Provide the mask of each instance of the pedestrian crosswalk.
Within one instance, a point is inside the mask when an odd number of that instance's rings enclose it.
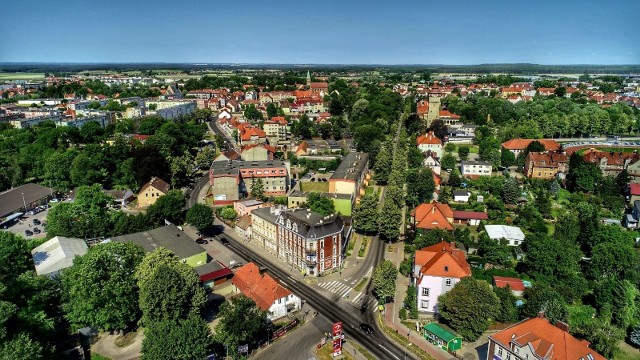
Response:
[[[330,281],[332,282],[328,282],[320,283],[319,286],[324,289],[332,293],[340,295],[342,297],[346,297],[352,289],[349,284],[346,284],[340,281]]]

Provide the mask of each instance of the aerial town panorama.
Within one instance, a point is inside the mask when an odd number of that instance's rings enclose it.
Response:
[[[151,13],[145,1],[108,10],[74,0],[75,29],[52,18],[53,3],[1,4],[8,14],[33,14],[28,27],[16,16],[2,20],[0,31],[9,37],[0,44],[0,359],[116,359],[405,360],[640,360],[640,53],[639,4],[630,1],[586,7],[575,3],[494,4],[369,4],[370,9],[336,2],[326,9],[309,4],[180,4],[159,2]],[[596,19],[606,28],[596,34],[572,25]],[[524,29],[518,24],[552,28],[556,31]],[[80,29],[75,41],[58,35]],[[503,32],[488,27],[495,21],[503,22]],[[550,12],[565,13],[566,19],[550,19]],[[425,25],[420,18],[445,21]]]

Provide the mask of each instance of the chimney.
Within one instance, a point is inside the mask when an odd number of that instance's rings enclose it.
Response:
[[[446,251],[446,247],[443,246],[442,249],[442,250],[443,255]]]
[[[450,241],[450,245],[452,249],[456,249],[456,244],[453,240],[451,243]]]
[[[569,325],[567,323],[560,321],[559,320],[556,324],[556,327],[566,332],[569,332]]]
[[[544,311],[540,311],[539,313],[538,311],[537,317],[543,319],[545,318],[545,313]]]
[[[432,209],[432,214],[436,213],[435,212],[435,206],[433,206]]]

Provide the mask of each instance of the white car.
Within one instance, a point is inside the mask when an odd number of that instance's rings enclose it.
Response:
[[[48,202],[51,203],[56,203],[60,202],[60,200],[56,198],[53,199]]]

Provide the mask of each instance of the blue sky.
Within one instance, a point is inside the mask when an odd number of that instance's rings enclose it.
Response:
[[[157,0],[151,1],[7,0],[0,5],[3,15],[0,24],[0,62],[142,62],[374,64],[464,64],[525,62],[543,64],[640,64],[640,0],[528,1],[523,0],[393,1],[328,0],[320,1],[279,1]]]

